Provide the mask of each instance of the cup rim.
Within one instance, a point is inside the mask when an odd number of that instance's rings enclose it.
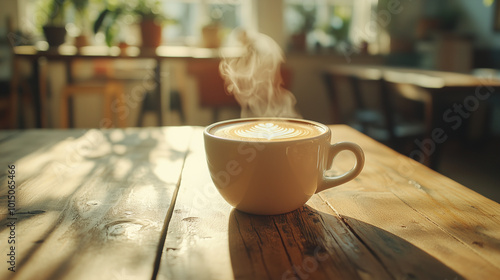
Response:
[[[330,128],[324,124],[315,121],[303,119],[294,118],[272,117],[254,117],[250,118],[245,118],[233,119],[216,122],[207,126],[204,130],[204,135],[214,138],[227,141],[234,142],[253,142],[270,144],[275,143],[288,143],[304,141],[320,138],[324,137],[332,133],[331,132]],[[319,134],[319,135],[303,138],[292,140],[286,140],[262,141],[256,141],[237,139],[233,139],[217,136],[209,132],[213,128],[217,126],[235,122],[255,121],[253,120],[275,120],[297,122],[306,123],[320,127],[324,129],[324,132]]]

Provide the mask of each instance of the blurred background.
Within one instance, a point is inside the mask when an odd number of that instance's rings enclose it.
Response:
[[[297,109],[304,118],[326,123],[344,123],[359,129],[376,139],[409,156],[415,151],[434,153],[430,146],[420,145],[434,128],[442,128],[449,137],[443,142],[430,138],[440,149],[438,161],[431,167],[494,200],[500,201],[499,183],[500,151],[500,98],[494,87],[479,98],[477,89],[484,89],[484,81],[495,83],[500,77],[500,4],[494,0],[175,0],[107,0],[0,0],[0,68],[2,129],[49,128],[97,128],[114,126],[206,125],[218,120],[239,117],[240,110],[234,100],[226,96],[217,68],[220,49],[241,47],[238,30],[263,33],[275,40],[284,51],[286,61],[282,73],[285,85],[297,98]],[[458,98],[438,105],[436,127],[429,127],[429,100],[437,78],[460,84],[476,77],[480,82],[461,91]],[[382,114],[383,123],[387,124],[387,106],[390,102],[390,115],[398,109],[415,124],[428,125],[417,133],[396,142],[390,136],[392,127],[379,126],[386,134],[365,128]],[[384,81],[378,76],[364,75],[360,69],[384,70],[404,69],[406,82]],[[454,83],[445,94],[450,96],[459,89]],[[78,94],[85,92],[103,91],[103,94]],[[117,123],[104,121],[115,118]],[[337,69],[334,75],[327,69]]]

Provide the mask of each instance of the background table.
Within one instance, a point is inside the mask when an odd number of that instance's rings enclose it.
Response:
[[[0,132],[1,200],[0,230],[1,279],[298,279],[500,279],[500,205],[408,158],[403,156],[346,126],[334,125],[333,142],[348,140],[360,143],[366,154],[366,165],[362,173],[353,181],[313,196],[305,206],[288,214],[273,216],[254,216],[234,210],[218,194],[210,178],[205,160],[201,127],[137,128],[105,130],[36,130]],[[15,165],[16,211],[14,216],[9,216],[6,207],[8,165]],[[16,273],[9,272],[6,260],[9,250],[7,242],[10,233],[6,226],[11,217],[15,218],[16,258]],[[340,171],[350,166],[350,154],[339,155],[344,160],[335,165],[334,171]]]
[[[485,104],[492,100],[492,96],[500,94],[500,80],[493,77],[478,77],[469,74],[411,68],[382,66],[378,65],[334,65],[323,70],[325,76],[354,78],[359,81],[380,81],[393,84],[398,88],[397,93],[407,99],[425,103],[425,139],[435,141],[436,136],[433,135],[436,129],[442,130],[446,135],[452,134],[468,120],[471,114],[478,110],[481,104]],[[342,123],[340,114],[341,110],[341,102],[338,102],[336,90],[330,85],[330,94],[332,98],[332,111],[334,115],[333,123]],[[438,144],[432,153],[424,153],[426,157],[423,161],[432,168],[437,169],[438,159],[443,146]],[[389,95],[385,93],[382,97],[380,110],[389,120],[391,112],[385,112],[395,110],[389,104],[393,100],[387,100]],[[483,129],[488,130],[488,123],[485,121],[477,126],[482,126]],[[395,120],[390,120],[392,126]],[[483,109],[487,106],[483,105]]]
[[[35,127],[40,128],[47,127],[45,119],[45,111],[44,104],[47,95],[45,80],[48,74],[42,71],[40,65],[40,59],[51,61],[63,62],[65,67],[66,83],[68,84],[74,82],[74,77],[71,66],[75,61],[82,60],[90,61],[93,60],[139,60],[151,59],[155,61],[155,65],[152,75],[153,80],[156,84],[155,93],[155,100],[154,104],[160,107],[155,109],[160,126],[162,123],[162,89],[162,61],[175,59],[192,60],[214,59],[222,56],[227,57],[240,56],[243,49],[236,47],[228,47],[217,49],[180,46],[160,46],[154,49],[142,48],[131,46],[125,49],[121,50],[117,47],[97,46],[87,46],[79,48],[69,45],[63,45],[57,48],[40,50],[33,46],[18,46],[13,49],[16,61],[13,74],[17,75],[17,61],[21,59],[29,60],[32,66],[33,72],[33,99],[35,115]],[[138,80],[144,79],[143,75],[137,78]],[[119,77],[107,77],[109,78],[120,79]]]

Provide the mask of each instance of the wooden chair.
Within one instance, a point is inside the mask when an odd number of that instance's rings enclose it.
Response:
[[[219,110],[225,108],[231,108],[240,109],[240,106],[233,95],[228,94],[225,87],[224,81],[219,72],[219,66],[220,60],[216,59],[195,61],[188,63],[187,70],[188,73],[196,78],[200,102],[200,107],[211,108],[213,111],[213,121],[219,120]],[[283,82],[285,88],[290,89],[292,78],[292,72],[282,64],[281,70],[281,74]]]
[[[0,129],[11,129],[26,128],[26,123],[24,117],[24,110],[20,110],[21,106],[26,109],[29,106],[34,107],[33,103],[34,96],[32,86],[33,81],[28,78],[23,76],[19,62],[9,50],[11,50],[12,46],[7,39],[7,37],[3,38],[0,38],[0,48],[3,50],[0,55],[0,67],[7,69],[10,73],[9,77],[5,77],[5,79],[0,81]],[[12,19],[9,15],[6,19],[7,33],[5,34],[16,34],[12,24]],[[41,124],[45,122],[40,119]]]
[[[384,80],[381,76],[374,76],[370,78],[363,79],[354,75],[346,75],[351,94],[343,95],[353,99],[353,110],[345,115],[341,113],[342,104],[340,104],[339,89],[336,84],[341,77],[328,71],[322,75],[331,101],[334,118],[333,123],[344,123],[349,125],[377,140],[401,152],[406,152],[408,142],[424,135],[425,131],[425,124],[422,116],[409,116],[409,114],[402,114],[398,109],[400,105],[395,103],[400,94],[397,87],[393,84]],[[362,88],[363,82],[368,82],[377,86],[369,92],[365,92]],[[372,102],[367,101],[370,96]]]
[[[212,109],[212,121],[219,121],[219,113],[221,109],[230,108],[238,109],[239,105],[234,96],[228,94],[226,90],[223,78],[219,75],[219,66],[220,60],[216,59],[209,59],[205,60],[191,61],[187,64],[187,70],[188,74],[194,76],[197,82],[197,88],[199,96],[199,103],[200,107]]]
[[[11,129],[15,128],[16,105],[14,97],[14,94],[12,94],[11,86],[8,81],[0,81],[0,89],[1,87],[0,96],[0,129]]]
[[[103,120],[100,124],[101,127],[109,128],[113,126],[113,112],[116,111],[116,116],[118,127],[126,127],[127,125],[125,111],[126,113],[125,106],[124,87],[122,83],[118,81],[107,81],[105,84],[99,85],[86,84],[82,85],[71,84],[64,87],[61,98],[61,128],[68,128],[72,120],[72,116],[69,114],[72,103],[72,98],[77,95],[84,94],[96,94],[103,95],[104,99],[103,112]]]
[[[80,95],[98,94],[103,96],[103,119],[98,126],[108,128],[115,126],[122,127],[127,127],[127,118],[125,106],[125,89],[122,81],[113,78],[113,68],[105,61],[95,60],[93,65],[94,69],[94,76],[88,80],[77,82],[72,82],[63,87],[61,98],[61,128],[74,127],[72,108],[74,97]],[[113,121],[113,113],[115,113],[116,121]],[[67,66],[72,68],[72,65]]]

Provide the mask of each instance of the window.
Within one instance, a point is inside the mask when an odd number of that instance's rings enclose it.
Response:
[[[252,12],[251,6],[253,0],[160,0],[160,4],[166,16],[174,20],[163,28],[163,36],[165,44],[178,45],[196,45],[200,43],[202,27],[210,23],[219,25],[222,29],[223,34],[227,34],[236,27],[248,27],[255,23],[250,22],[253,17],[248,14]],[[43,39],[43,34],[41,28],[45,21],[49,12],[50,3],[55,0],[19,0],[18,5],[19,26],[24,32],[33,34],[38,39]],[[131,44],[136,44],[139,30],[134,24],[132,17],[128,16],[119,19],[120,28],[117,35],[120,41],[124,41]],[[92,35],[92,27],[99,14],[105,8],[105,2],[96,0],[89,0],[88,13],[88,22],[83,27],[88,34]],[[78,36],[82,31],[74,11],[70,6],[64,18],[68,34],[73,37]],[[133,3],[126,0],[108,1],[116,6],[122,3]],[[97,44],[104,44],[102,37],[97,39]]]
[[[371,18],[377,6],[377,0],[286,0],[285,5],[285,22],[286,30],[289,40],[288,47],[293,50],[303,50],[332,49],[339,50],[351,47],[359,48],[362,44],[373,42],[376,36],[376,29],[369,28],[369,33],[365,27],[370,24]]]
[[[245,0],[171,0],[171,1],[162,1],[163,9],[168,16],[174,19],[177,22],[168,26],[163,31],[168,44],[176,44],[189,45],[198,44],[201,37],[201,30],[204,25],[211,24],[218,24],[222,29],[222,33],[227,33],[237,27],[244,26],[250,23],[243,22],[244,16],[244,9],[242,9]]]

